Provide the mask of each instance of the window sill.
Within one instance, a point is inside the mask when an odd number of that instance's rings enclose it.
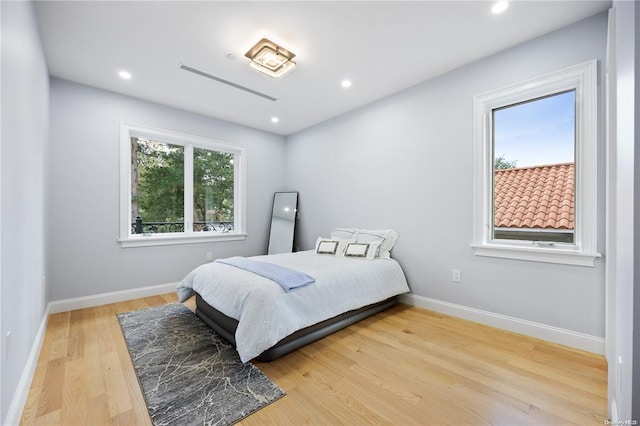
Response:
[[[195,235],[152,234],[118,239],[122,248],[155,246],[184,244],[203,243],[214,242],[235,241],[246,240],[247,233],[233,233],[228,233],[211,234]]]
[[[471,244],[475,255],[481,256],[521,260],[550,263],[580,266],[594,267],[596,259],[601,257],[601,253],[587,253],[569,249],[565,249],[556,247],[552,248],[532,247],[521,247],[508,245],[492,244]]]

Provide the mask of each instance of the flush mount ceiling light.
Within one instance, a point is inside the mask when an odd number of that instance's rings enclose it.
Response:
[[[250,66],[257,70],[275,78],[280,78],[294,68],[296,64],[292,60],[295,54],[267,39],[263,38],[254,45],[245,55],[247,58],[251,59]]]

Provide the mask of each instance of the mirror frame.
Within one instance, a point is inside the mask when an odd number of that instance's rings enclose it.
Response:
[[[298,191],[285,191],[283,192],[275,192],[273,200],[271,221],[269,235],[267,254],[290,253],[293,251],[296,225],[298,213]],[[293,206],[284,206],[284,210],[288,208],[293,210],[289,216],[284,218],[284,224],[281,219],[282,215],[277,214],[281,208],[277,201],[284,196],[290,196],[294,198],[289,202],[293,202]],[[289,209],[284,211],[290,212]]]

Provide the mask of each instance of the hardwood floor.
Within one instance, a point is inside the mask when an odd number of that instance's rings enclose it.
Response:
[[[243,420],[241,425],[362,424],[457,424],[528,424],[545,425],[558,424],[603,425],[606,417],[607,382],[606,361],[602,357],[413,307],[399,305],[363,321],[270,363],[255,364],[286,392],[286,396]],[[38,364],[20,424],[99,425],[108,424],[149,425],[150,419],[115,314],[176,301],[175,295],[169,294],[51,315]],[[186,305],[194,308],[192,299]]]

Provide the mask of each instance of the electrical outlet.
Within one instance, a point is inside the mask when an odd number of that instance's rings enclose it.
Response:
[[[455,282],[461,282],[461,270],[457,269],[453,269],[452,272],[452,281]]]
[[[211,252],[206,252],[206,260],[208,261],[212,261],[213,259],[213,253]]]

